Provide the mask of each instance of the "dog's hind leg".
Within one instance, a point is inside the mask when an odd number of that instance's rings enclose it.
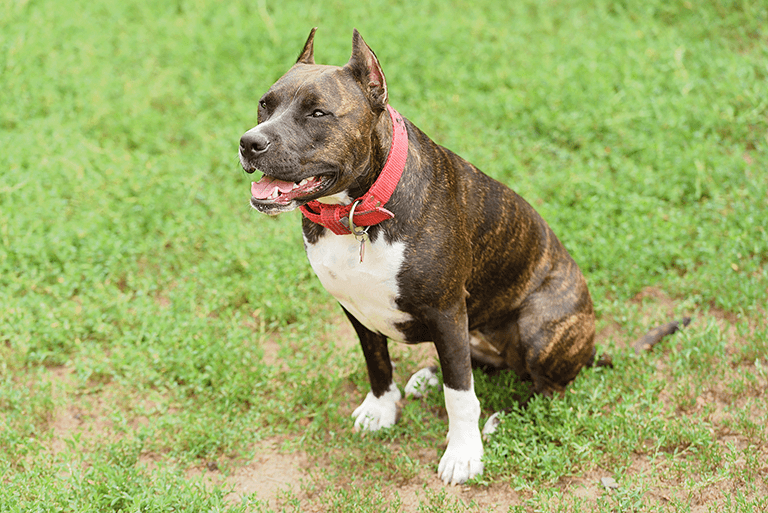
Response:
[[[485,423],[482,432],[483,438],[486,440],[495,433],[497,429],[501,422],[501,420],[499,417],[504,410],[496,412],[489,417]]]
[[[436,366],[430,366],[421,369],[412,375],[405,386],[404,391],[406,397],[420,398],[423,397],[438,386],[439,382],[437,375],[438,367]]]

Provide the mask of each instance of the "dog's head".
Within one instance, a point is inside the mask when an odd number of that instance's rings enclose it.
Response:
[[[315,64],[313,42],[316,29],[312,29],[296,64],[267,91],[258,103],[258,124],[241,137],[239,151],[240,162],[246,172],[260,171],[265,175],[252,185],[251,205],[263,213],[273,215],[292,210],[314,199],[329,202],[342,202],[347,198],[346,191],[370,171],[373,133],[386,108],[388,97],[385,78],[377,58],[358,32],[354,29],[352,54],[348,63],[342,67]]]

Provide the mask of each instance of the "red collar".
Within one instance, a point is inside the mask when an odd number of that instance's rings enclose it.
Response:
[[[393,122],[393,134],[391,147],[384,166],[379,176],[368,192],[348,205],[337,205],[325,204],[315,200],[309,202],[300,208],[304,216],[313,222],[322,225],[338,235],[351,234],[349,217],[350,211],[354,209],[352,227],[359,226],[371,226],[394,217],[393,213],[383,207],[387,203],[398,184],[406,163],[408,151],[408,139],[407,132],[403,118],[395,109],[387,104],[387,109]]]

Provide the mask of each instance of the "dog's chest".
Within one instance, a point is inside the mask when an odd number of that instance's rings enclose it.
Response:
[[[326,290],[334,296],[344,308],[369,330],[380,333],[394,340],[404,340],[403,336],[395,326],[400,322],[411,320],[410,316],[398,309],[395,301],[399,294],[397,276],[403,262],[405,253],[405,242],[389,243],[383,241],[384,237],[378,237],[375,242],[365,241],[364,259],[360,262],[360,242],[351,235],[336,235],[327,232],[313,244],[305,242],[306,250],[311,266]]]

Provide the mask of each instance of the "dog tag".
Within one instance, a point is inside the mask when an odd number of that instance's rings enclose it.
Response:
[[[367,233],[370,226],[366,226],[364,229],[354,225],[354,213],[357,206],[360,202],[359,200],[352,204],[348,218],[349,226],[350,231],[354,236],[360,243],[360,248],[359,252],[360,256],[360,263],[362,263],[364,257],[365,249],[365,242],[368,237]]]
[[[365,243],[367,239],[368,238],[367,233],[364,232],[361,236],[357,237],[356,235],[356,237],[360,242],[360,247],[359,251],[360,259],[360,263],[364,262],[363,261],[364,256],[365,252]]]
[[[360,238],[360,248],[359,252],[360,258],[360,263],[364,262],[363,261],[365,250],[365,237]]]

